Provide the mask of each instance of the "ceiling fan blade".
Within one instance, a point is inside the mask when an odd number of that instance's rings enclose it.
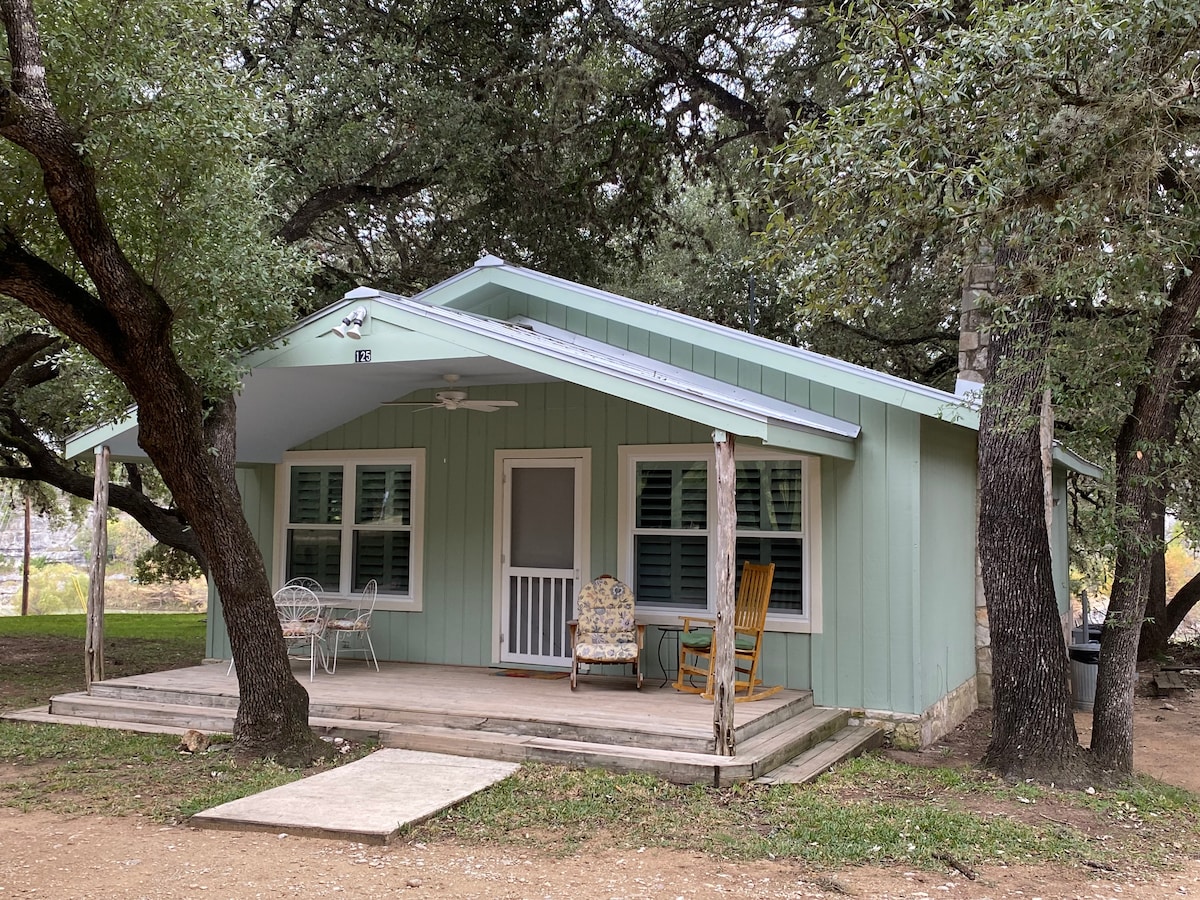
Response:
[[[381,406],[398,407],[408,407],[416,411],[438,408],[443,408],[444,404],[431,401],[386,401],[380,404]]]
[[[493,412],[503,407],[515,407],[519,405],[517,401],[505,400],[466,400],[457,402],[458,407],[476,411],[489,412]]]

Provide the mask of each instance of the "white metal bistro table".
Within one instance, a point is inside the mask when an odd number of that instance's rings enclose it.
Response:
[[[673,678],[678,676],[679,640],[682,629],[682,625],[659,625],[659,637],[657,649],[658,660],[664,675],[663,687],[667,685]],[[664,659],[664,645],[668,652],[668,657]],[[669,653],[673,648],[674,654]]]

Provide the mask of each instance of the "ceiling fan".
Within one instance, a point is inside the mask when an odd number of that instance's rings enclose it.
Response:
[[[403,406],[412,407],[416,410],[443,408],[451,410],[465,409],[483,412],[493,412],[503,407],[515,407],[519,405],[517,401],[509,400],[471,400],[465,391],[457,390],[436,391],[434,401],[392,401],[381,404],[387,406]],[[452,385],[460,379],[458,375],[444,375],[443,379]]]

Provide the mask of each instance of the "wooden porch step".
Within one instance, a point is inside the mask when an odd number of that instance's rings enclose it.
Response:
[[[143,721],[103,718],[92,718],[80,716],[55,714],[48,712],[46,708],[40,706],[26,709],[6,712],[0,715],[0,719],[10,721],[97,727],[148,734],[164,734],[179,735],[182,731],[178,726],[151,724]],[[215,729],[211,731],[227,732],[228,729]],[[206,729],[195,729],[202,731]]]
[[[698,783],[720,785],[749,780],[753,772],[752,761],[741,756],[730,758],[710,754],[565,740],[544,737],[494,733],[482,734],[453,729],[413,726],[386,732],[382,737],[382,746],[518,762],[533,761],[564,765],[605,769],[609,771],[650,773],[678,783]]]
[[[0,718],[22,721],[83,725],[147,733],[162,733],[177,734],[190,729],[211,733],[232,733],[234,723],[234,711],[214,708],[198,716],[196,705],[149,703],[129,703],[109,698],[93,697],[83,692],[53,697],[48,711],[39,707],[5,714]],[[380,742],[383,732],[396,726],[390,722],[340,719],[310,716],[310,725],[318,734],[344,737],[352,740]]]
[[[127,723],[136,722],[181,731],[193,729],[209,732],[228,732],[232,730],[236,710],[217,707],[149,702],[142,703],[78,692],[51,697],[48,713],[59,718],[76,718],[82,724],[93,724],[119,721]]]
[[[849,720],[849,711],[843,709],[814,707],[760,735],[737,744],[736,754],[753,760],[753,772],[750,777],[756,778],[778,768],[793,759],[827,740],[846,726]]]
[[[229,680],[230,684],[228,693],[201,692],[163,688],[153,688],[116,681],[102,681],[93,683],[91,697],[127,701],[133,703],[148,703],[194,707],[209,707],[236,711],[240,701],[236,678],[231,676]]]
[[[715,747],[710,727],[685,728],[668,719],[634,726],[627,719],[599,716],[587,723],[555,717],[553,709],[543,709],[537,718],[474,710],[430,712],[422,709],[324,701],[314,697],[310,702],[310,717],[351,722],[391,723],[397,727],[423,726],[548,738],[589,743],[608,743],[683,752],[711,753]],[[229,692],[198,692],[117,682],[94,683],[90,699],[126,703],[132,708],[174,707],[192,711],[192,719],[208,721],[211,711],[232,721],[238,705],[236,678],[230,678]],[[806,691],[736,729],[739,745],[771,730],[814,708],[811,693]],[[90,697],[84,694],[63,696],[73,698]],[[64,705],[61,714],[72,714]],[[205,731],[205,725],[192,726]]]
[[[385,730],[381,738],[382,746],[520,762],[533,761],[606,769],[610,771],[651,773],[678,783],[699,783],[720,786],[750,780],[822,742],[845,725],[850,714],[843,709],[812,708],[787,721],[738,744],[736,757],[722,757],[714,754],[527,735],[473,732],[447,728],[408,726]]]
[[[761,713],[737,728],[737,755],[731,759],[712,753],[711,720],[686,703],[657,704],[649,709],[675,709],[675,714],[646,715],[645,706],[597,703],[595,717],[582,722],[577,705],[560,710],[552,704],[531,705],[527,698],[495,716],[480,715],[475,697],[446,708],[399,706],[357,702],[349,691],[341,698],[327,694],[310,705],[310,723],[319,734],[380,742],[384,746],[512,761],[535,761],[604,768],[615,771],[652,773],[677,782],[723,785],[755,779],[777,770],[789,760],[824,742],[848,722],[847,711],[813,707],[810,692],[796,692],[754,712]],[[48,711],[28,715],[29,720],[68,722],[129,730],[181,733],[187,729],[231,733],[236,713],[236,685],[209,677],[205,689],[189,691],[155,683],[99,683],[88,693],[65,694],[52,698]],[[533,719],[535,708],[543,711],[544,719]]]
[[[756,783],[767,784],[789,783],[794,784],[804,784],[816,779],[839,763],[882,745],[884,736],[883,730],[869,726],[846,725],[829,738],[817,744],[801,755],[755,779]]]

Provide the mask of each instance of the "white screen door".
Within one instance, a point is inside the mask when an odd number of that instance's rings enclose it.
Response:
[[[571,656],[566,622],[574,616],[575,598],[579,589],[582,546],[582,459],[511,458],[504,460],[502,574],[501,662],[556,666],[569,665]]]

